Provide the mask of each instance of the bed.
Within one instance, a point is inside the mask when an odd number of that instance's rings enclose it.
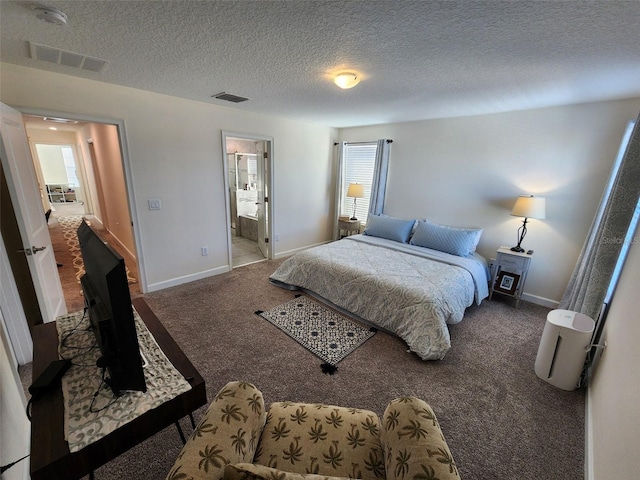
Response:
[[[285,260],[270,278],[271,282],[284,288],[305,290],[369,323],[399,336],[406,342],[410,350],[424,360],[442,359],[451,346],[448,325],[462,321],[466,308],[475,303],[479,305],[488,295],[488,269],[486,259],[473,251],[463,256],[409,243],[410,232],[403,241],[371,235],[355,235],[300,252]]]

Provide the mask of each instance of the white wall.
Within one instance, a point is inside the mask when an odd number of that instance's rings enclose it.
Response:
[[[640,336],[640,322],[638,318],[640,305],[640,231],[637,231],[632,244],[615,293],[602,337],[607,346],[593,372],[588,391],[588,409],[587,413],[590,466],[589,479],[626,479],[637,478],[640,471],[640,457],[637,452],[640,445],[640,410],[637,405],[640,400],[640,349],[638,343]]]
[[[275,209],[274,228],[280,239],[274,246],[276,256],[331,239],[333,188],[333,144],[336,134],[332,128],[273,117],[248,113],[240,109],[210,105],[208,94],[203,92],[203,103],[2,63],[0,67],[0,99],[13,107],[50,110],[55,112],[124,120],[132,175],[130,179],[135,193],[134,206],[139,225],[140,241],[148,290],[153,290],[229,270],[221,137],[222,130],[274,138],[273,164],[275,181],[272,198]],[[162,211],[148,211],[147,198],[159,198],[162,202]],[[209,246],[209,256],[201,257],[200,246]]]
[[[69,182],[64,162],[64,158],[59,145],[36,145],[36,150],[38,154],[38,158],[42,169],[44,179],[46,184],[67,184]]]
[[[509,216],[516,197],[522,193],[547,197],[547,219],[530,221],[523,247],[535,251],[525,289],[526,299],[554,307],[565,289],[593,217],[628,122],[636,118],[640,109],[640,99],[626,100],[489,115],[354,128],[340,130],[340,141],[361,141],[393,138],[385,213],[408,218],[427,218],[441,224],[484,227],[478,251],[486,257],[495,257],[495,251],[501,245],[513,246],[517,243],[516,232],[523,219]]]

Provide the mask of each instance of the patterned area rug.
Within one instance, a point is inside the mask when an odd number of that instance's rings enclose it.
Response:
[[[376,329],[364,326],[337,312],[305,296],[300,296],[292,300],[267,311],[256,311],[255,313],[264,318],[282,330],[325,362],[321,367],[324,373],[333,374],[337,369],[337,364],[376,333]]]
[[[77,235],[77,230],[81,223],[83,218],[82,215],[57,216],[57,220],[62,230],[63,236],[70,251],[73,257],[73,265],[76,271],[76,278],[79,284],[80,283],[80,279],[85,272],[81,252]],[[137,279],[133,276],[131,274],[127,266],[126,268],[127,276],[129,284],[137,283]]]

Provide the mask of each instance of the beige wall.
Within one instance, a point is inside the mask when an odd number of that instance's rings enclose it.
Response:
[[[592,220],[628,122],[636,118],[640,109],[640,99],[626,100],[488,115],[345,129],[340,130],[340,141],[359,141],[393,138],[385,213],[408,218],[426,218],[442,224],[483,227],[484,231],[478,251],[488,258],[495,257],[495,250],[502,245],[512,246],[517,243],[516,232],[523,220],[509,215],[516,198],[521,193],[547,197],[547,219],[530,221],[523,248],[535,250],[525,289],[526,299],[554,307],[561,298]]]
[[[638,406],[640,399],[640,349],[638,345],[640,338],[640,323],[638,314],[640,305],[640,231],[636,231],[632,245],[610,308],[602,342],[606,341],[607,345],[593,372],[588,393],[587,421],[589,426],[587,440],[590,478],[595,480],[637,478],[640,471],[640,410]]]
[[[142,260],[146,276],[143,281],[150,291],[228,270],[228,242],[226,220],[221,131],[272,137],[274,150],[273,161],[274,175],[273,204],[275,209],[274,228],[280,240],[273,245],[277,257],[300,248],[330,240],[332,231],[333,173],[333,144],[336,132],[328,127],[244,112],[241,108],[228,108],[209,104],[206,94],[202,103],[8,64],[0,64],[0,99],[13,107],[48,110],[60,113],[76,114],[98,119],[124,120],[127,152],[131,169],[130,182],[134,192],[133,208],[139,231],[138,257]],[[162,211],[148,211],[148,198],[161,198]],[[201,256],[200,247],[209,246],[209,256]]]
[[[96,216],[123,247],[135,258],[137,257],[131,225],[128,197],[117,127],[113,125],[91,123],[81,131],[82,138],[81,143],[85,152],[85,163],[89,168],[96,186],[96,191],[92,193]],[[96,172],[92,163],[87,141],[88,139],[92,140],[94,148]],[[97,192],[102,192],[104,203],[100,209]]]

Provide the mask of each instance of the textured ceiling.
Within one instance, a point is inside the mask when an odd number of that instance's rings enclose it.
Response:
[[[66,26],[51,25],[35,18],[32,2],[0,0],[0,60],[7,62],[249,111],[294,118],[339,127],[480,114],[640,96],[640,1],[332,1],[117,1],[111,0],[47,1],[43,4],[64,11],[69,18]],[[28,41],[109,61],[99,74],[30,58]],[[355,70],[363,81],[351,90],[340,90],[330,80],[331,73],[341,69]],[[251,98],[248,102],[234,104],[210,98],[221,91]]]

